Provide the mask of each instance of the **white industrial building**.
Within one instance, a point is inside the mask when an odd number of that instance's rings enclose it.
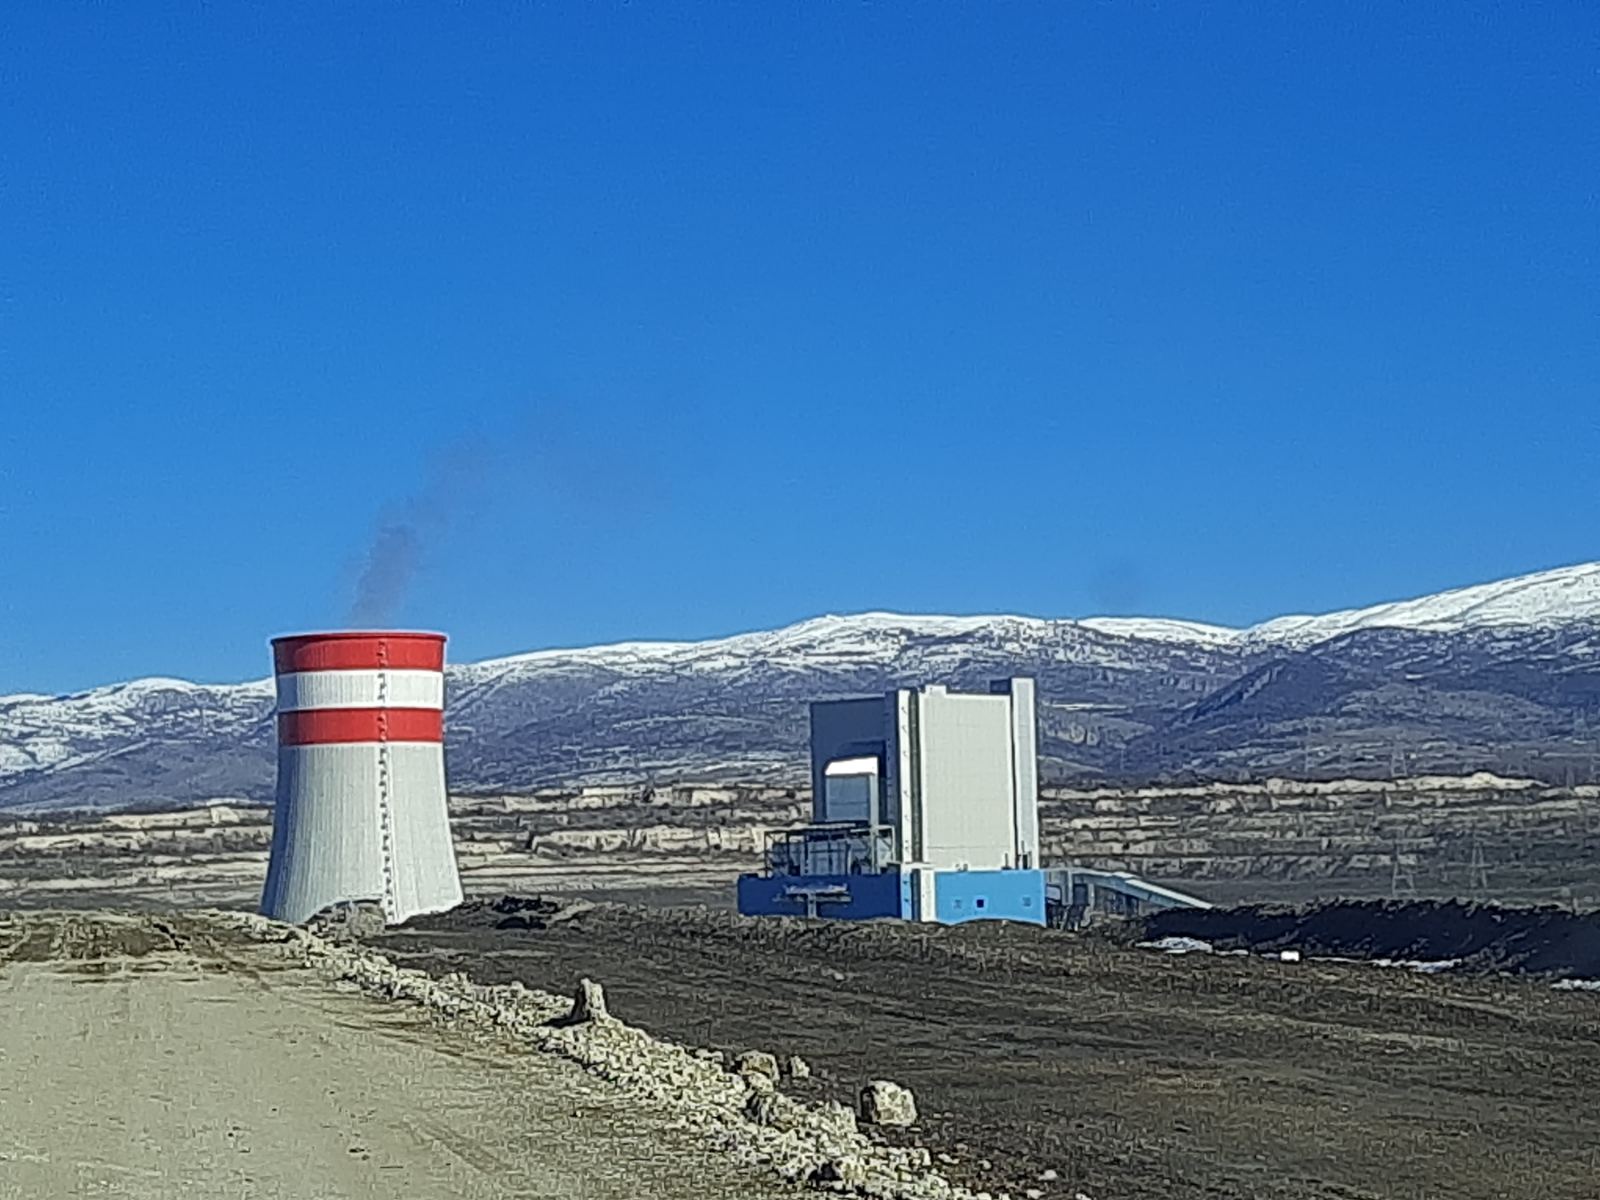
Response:
[[[820,912],[843,916],[899,916],[923,920],[959,920],[982,916],[1043,921],[1044,883],[1039,871],[1037,744],[1034,682],[1019,678],[994,683],[988,693],[958,693],[941,686],[897,690],[882,696],[813,703],[810,710],[813,825],[781,836],[769,851],[768,871],[740,880],[740,908],[749,913]]]

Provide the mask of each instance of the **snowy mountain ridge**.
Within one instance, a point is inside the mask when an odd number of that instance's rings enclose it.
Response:
[[[774,630],[745,633],[710,640],[619,643],[567,649],[546,649],[474,663],[464,670],[495,672],[516,666],[570,661],[605,662],[611,665],[686,664],[729,656],[812,654],[822,651],[842,656],[882,652],[885,643],[907,637],[966,637],[977,633],[1012,634],[1020,641],[1044,641],[1083,630],[1108,637],[1204,646],[1304,647],[1361,629],[1380,628],[1457,631],[1476,626],[1541,626],[1600,619],[1600,562],[1593,562],[1398,602],[1313,616],[1283,616],[1243,629],[1171,618],[1124,617],[1046,618],[1016,615],[958,616],[872,612],[816,617]]]
[[[697,642],[640,642],[535,652],[448,667],[448,742],[456,785],[513,789],[551,782],[649,777],[789,779],[804,753],[805,701],[923,683],[975,688],[1006,674],[1031,674],[1040,681],[1042,749],[1056,779],[1159,778],[1183,771],[1230,779],[1269,769],[1384,770],[1407,741],[1437,770],[1478,769],[1561,774],[1551,754],[1589,768],[1589,713],[1600,710],[1600,562],[1346,612],[1280,618],[1245,630],[1155,618],[1049,619],[1023,616],[829,615],[774,629]],[[272,784],[273,681],[215,685],[149,677],[65,696],[0,696],[0,807],[118,806],[224,797],[268,798]],[[1320,758],[1306,749],[1320,740],[1329,747]]]
[[[1474,627],[1530,626],[1539,627],[1600,619],[1600,562],[1590,562],[1491,583],[1460,588],[1420,598],[1316,616],[1284,616],[1242,632],[1245,639],[1270,644],[1310,645],[1361,629],[1388,628],[1455,632]]]
[[[1114,642],[1130,640],[1214,648],[1306,647],[1362,629],[1387,628],[1455,632],[1474,627],[1545,626],[1600,619],[1600,562],[1592,562],[1397,602],[1321,615],[1286,615],[1243,629],[1170,618],[1121,617],[1045,618],[1008,614],[957,616],[876,611],[818,616],[773,630],[747,632],[703,641],[644,641],[545,649],[451,666],[451,673],[473,683],[521,670],[538,671],[563,664],[602,665],[618,671],[710,667],[733,660],[814,661],[818,655],[837,660],[877,660],[911,640],[983,636],[1003,645],[1100,642],[1099,651],[1112,660],[1118,657]],[[0,704],[71,702],[92,707],[153,693],[200,689],[242,688],[269,695],[271,678],[236,684],[204,685],[173,678],[148,677],[57,698],[35,693],[0,696]]]

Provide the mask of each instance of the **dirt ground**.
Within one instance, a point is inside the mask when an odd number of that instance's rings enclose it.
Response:
[[[959,1162],[945,1168],[954,1179],[979,1187],[1099,1200],[1424,1200],[1592,1200],[1600,1191],[1600,1126],[1594,1081],[1600,1078],[1600,997],[1506,979],[1455,979],[1363,965],[1162,954],[1060,932],[997,925],[955,928],[741,919],[705,909],[654,910],[606,905],[542,929],[537,909],[515,914],[480,904],[385,934],[376,944],[403,964],[564,991],[582,974],[604,981],[615,1013],[658,1034],[696,1045],[801,1054],[817,1068],[810,1091],[848,1100],[866,1078],[889,1077],[914,1087],[929,1145]]]
[[[261,948],[217,939],[187,917],[34,914],[0,918],[0,997],[8,1016],[0,1026],[0,1197],[112,1196],[131,1199],[391,1200],[395,1197],[507,1198],[772,1197],[791,1194],[734,1168],[610,1096],[572,1064],[439,1029],[410,1009],[332,990],[308,972],[272,960]]]

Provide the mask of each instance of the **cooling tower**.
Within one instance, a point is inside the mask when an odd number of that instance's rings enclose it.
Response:
[[[264,915],[297,924],[337,901],[378,900],[390,923],[454,907],[463,899],[448,821],[443,760],[444,636],[430,633],[344,632],[281,637],[273,640],[277,695],[278,774],[270,861],[260,909]]]

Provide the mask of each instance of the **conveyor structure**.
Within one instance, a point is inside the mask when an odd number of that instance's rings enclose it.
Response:
[[[1143,916],[1151,912],[1172,908],[1209,909],[1213,905],[1199,898],[1143,879],[1128,872],[1118,872],[1080,867],[1059,867],[1044,870],[1047,920],[1052,927],[1077,929],[1092,923],[1097,916],[1127,918]]]

